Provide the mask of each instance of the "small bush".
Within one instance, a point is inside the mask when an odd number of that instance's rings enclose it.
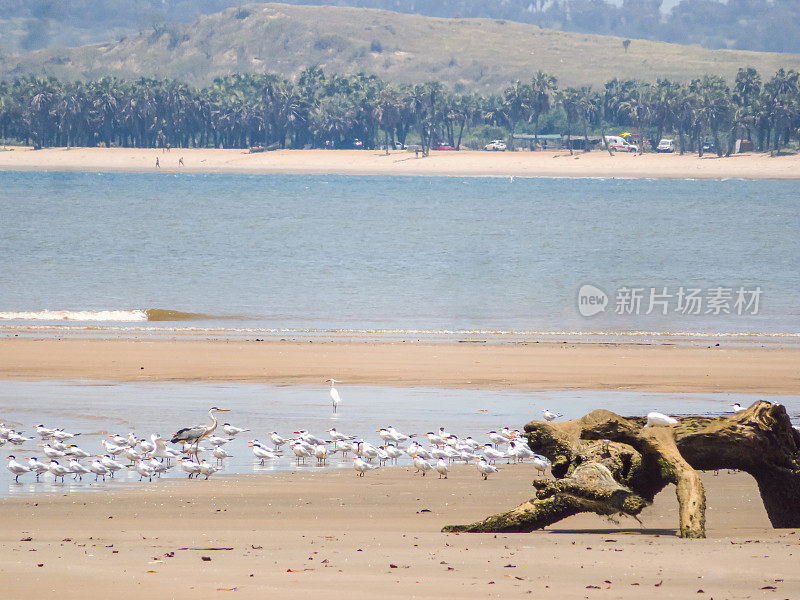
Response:
[[[383,50],[382,45],[380,41],[376,39],[373,39],[370,45],[370,51],[373,52],[378,53],[382,53]]]

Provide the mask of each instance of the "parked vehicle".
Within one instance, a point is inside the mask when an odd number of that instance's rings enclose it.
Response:
[[[622,137],[616,136],[606,136],[605,138],[609,148],[614,151],[625,152],[638,152],[639,148],[636,146],[625,141]]]
[[[661,139],[656,149],[657,152],[662,153],[671,153],[675,151],[676,147],[674,140],[670,139]]]
[[[489,151],[503,151],[508,150],[505,141],[501,140],[493,140],[488,144],[484,146],[484,150]]]
[[[717,150],[715,143],[712,141],[707,142],[703,143],[702,148],[704,152],[716,152]]]
[[[364,145],[362,141],[358,138],[348,139],[343,141],[338,147],[341,149],[363,149]]]
[[[441,145],[437,145],[432,148],[433,150],[442,151],[454,151],[455,147],[451,145],[445,144],[439,144]]]

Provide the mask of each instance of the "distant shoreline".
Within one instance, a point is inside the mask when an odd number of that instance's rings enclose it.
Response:
[[[7,151],[0,151],[0,171],[53,171],[155,173],[309,174],[487,177],[620,178],[665,179],[699,179],[800,180],[800,155],[771,157],[765,153],[740,154],[729,157],[663,154],[632,155],[619,153],[611,157],[605,151],[577,152],[571,157],[568,151],[545,151],[533,152],[433,151],[429,157],[417,158],[414,152],[393,151],[388,155],[378,150],[282,150],[253,154],[241,149],[173,149],[167,152],[155,149],[101,148],[49,148],[35,151],[27,147],[15,147]]]

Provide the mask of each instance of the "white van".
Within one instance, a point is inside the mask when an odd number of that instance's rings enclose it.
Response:
[[[624,140],[624,138],[617,136],[604,136],[609,148],[614,151],[627,152],[637,152],[638,150],[637,146],[631,144]]]

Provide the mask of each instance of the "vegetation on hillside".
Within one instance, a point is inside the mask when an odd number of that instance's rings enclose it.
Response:
[[[88,82],[69,82],[31,77],[0,83],[0,137],[43,146],[209,147],[242,148],[257,146],[290,147],[350,147],[357,137],[368,148],[418,142],[424,152],[443,144],[459,149],[466,134],[478,142],[491,137],[510,136],[513,132],[556,133],[582,136],[624,128],[644,133],[655,144],[664,134],[677,136],[681,153],[695,148],[702,155],[704,142],[713,141],[718,155],[731,152],[733,140],[743,137],[754,140],[758,148],[776,151],[800,137],[800,73],[781,69],[765,82],[754,68],[740,69],[731,87],[719,76],[707,75],[683,85],[663,78],[654,83],[613,79],[597,90],[589,86],[559,89],[556,78],[540,71],[526,82],[515,81],[498,95],[457,94],[438,82],[394,86],[373,75],[327,75],[318,67],[308,67],[293,81],[274,75],[234,75],[216,80],[212,86],[197,89],[179,81],[143,79],[128,82],[107,77]]]
[[[732,79],[740,66],[749,65],[764,73],[774,72],[780,67],[800,69],[800,55],[715,50],[640,40],[624,45],[624,38],[560,32],[505,20],[439,19],[374,10],[337,7],[294,6],[283,4],[249,4],[183,24],[153,21],[140,32],[106,44],[76,48],[53,48],[21,55],[0,55],[0,79],[11,79],[25,75],[52,76],[62,80],[95,80],[107,75],[133,80],[144,77],[177,79],[198,86],[209,86],[214,79],[237,73],[273,73],[295,78],[307,65],[320,65],[328,72],[354,74],[360,72],[373,73],[392,83],[411,83],[433,79],[452,87],[456,92],[477,91],[483,94],[500,92],[509,81],[527,78],[532,70],[541,69],[558,77],[562,85],[601,85],[617,76],[652,81],[662,77],[686,83],[704,72]]]
[[[662,0],[399,0],[285,0],[290,4],[316,5],[320,4],[374,8],[435,17],[504,19],[562,30],[701,45],[705,47],[784,52],[800,52],[800,1],[790,0],[683,0],[665,11]],[[0,7],[0,35],[11,51],[39,49],[54,45],[75,46],[90,43],[105,42],[161,22],[188,22],[198,17],[242,5],[241,0],[72,0],[65,2],[50,0],[5,0]]]

